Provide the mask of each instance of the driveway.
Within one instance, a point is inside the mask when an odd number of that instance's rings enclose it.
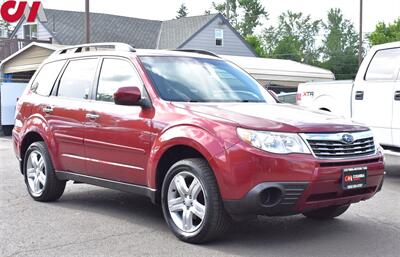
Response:
[[[383,191],[371,200],[354,205],[350,210],[338,219],[326,222],[309,221],[302,216],[263,218],[255,221],[238,224],[221,240],[205,245],[191,245],[180,242],[169,231],[163,219],[160,207],[152,205],[149,200],[143,197],[81,184],[68,183],[63,197],[56,203],[44,203],[34,202],[28,195],[12,151],[10,138],[0,138],[0,173],[2,178],[0,184],[0,257],[13,256],[364,256],[399,256],[400,250],[400,174],[391,174],[386,177]]]

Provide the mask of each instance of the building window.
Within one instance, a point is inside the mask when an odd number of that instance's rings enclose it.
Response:
[[[23,27],[24,39],[38,39],[38,35],[37,24],[25,24]]]
[[[224,36],[223,29],[215,29],[215,41],[217,46],[223,46],[223,38]]]
[[[8,31],[5,29],[0,29],[0,37],[4,38],[8,38]]]

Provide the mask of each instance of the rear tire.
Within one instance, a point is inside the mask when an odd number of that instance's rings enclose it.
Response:
[[[332,206],[319,209],[304,213],[302,214],[308,218],[316,220],[326,220],[335,218],[341,215],[347,211],[349,209],[350,205],[343,205],[339,206]]]
[[[51,159],[48,151],[46,145],[42,142],[36,142],[30,145],[25,155],[23,165],[23,171],[26,185],[29,193],[32,198],[37,201],[44,202],[49,202],[58,200],[62,195],[65,189],[66,181],[57,180]]]
[[[214,239],[221,235],[228,230],[231,222],[225,211],[216,180],[212,171],[205,159],[196,158],[179,161],[174,164],[169,170],[163,182],[162,191],[162,207],[165,220],[172,232],[181,240],[185,242],[197,244],[206,242]]]

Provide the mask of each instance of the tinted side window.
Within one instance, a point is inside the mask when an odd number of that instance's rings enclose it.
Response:
[[[381,50],[376,53],[371,62],[365,77],[365,80],[370,81],[392,81],[396,79],[398,68],[400,65],[400,48],[392,48],[394,49]]]
[[[79,60],[71,61],[66,68],[62,77],[59,84],[58,92],[58,96],[66,97],[70,98],[87,99],[89,98],[90,90],[94,81],[97,67],[98,63],[98,59],[86,59],[84,60]]]
[[[143,84],[135,69],[132,64],[127,61],[122,60],[118,59],[104,59],[100,75],[97,94],[97,100],[102,101],[111,102],[115,101],[113,95],[119,88],[124,87],[139,87],[142,92]]]
[[[49,96],[51,92],[55,82],[61,70],[65,63],[65,61],[56,61],[58,62],[49,63],[43,66],[41,70],[39,72],[33,84],[32,85],[31,89],[36,93],[43,96]]]

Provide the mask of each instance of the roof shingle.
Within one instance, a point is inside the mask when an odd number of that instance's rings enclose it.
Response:
[[[155,48],[157,44],[157,40],[161,25],[161,21],[148,20],[105,14],[91,13],[90,17],[91,25],[91,42],[95,43],[100,42],[121,42],[129,44],[139,48]],[[52,33],[58,43],[66,45],[70,45],[81,44],[85,42],[84,14],[83,12],[79,12],[45,9],[48,23],[43,23],[47,30]]]
[[[91,29],[91,42],[95,43],[100,42],[123,42],[134,46],[138,48],[161,49],[170,49],[177,48],[181,45],[194,34],[215,18],[218,14],[189,17],[173,20],[164,21],[141,19],[107,14],[95,13],[90,13]],[[45,10],[48,22],[43,24],[59,44],[68,45],[83,44],[85,40],[85,33],[84,22],[85,14],[81,12],[47,9]]]
[[[215,18],[219,14],[211,14],[213,15],[208,15],[188,17],[173,20],[163,21],[161,27],[160,37],[158,47],[160,49],[169,49],[176,48],[183,44],[186,40],[202,28],[209,22]]]

